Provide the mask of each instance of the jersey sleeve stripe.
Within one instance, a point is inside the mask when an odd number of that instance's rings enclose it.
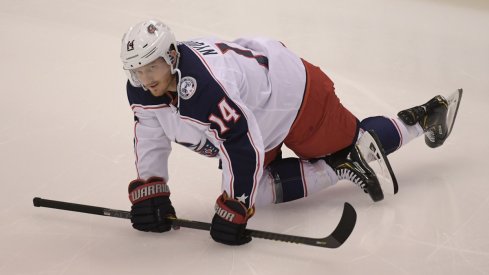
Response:
[[[149,106],[137,104],[132,104],[131,107],[132,110],[139,108],[147,110],[156,109],[169,108],[169,105],[163,104],[165,105],[157,105]]]
[[[233,185],[234,181],[234,174],[231,168],[232,166],[231,160],[224,146],[221,143],[220,148],[220,150],[227,160],[227,162],[230,164],[228,165],[230,177],[229,188],[230,193],[229,195],[234,198],[234,189]]]
[[[140,178],[140,175],[138,165],[139,160],[137,148],[138,143],[137,132],[137,127],[139,123],[136,121],[134,124],[134,145],[135,159],[135,163],[137,175],[138,178]]]
[[[254,141],[250,133],[250,132],[247,133],[249,140],[250,140],[254,150],[255,150],[256,156],[256,166],[254,175],[253,180],[254,181],[253,184],[252,190],[250,196],[249,202],[250,206],[253,206],[254,205],[255,197],[255,192],[258,185],[258,174],[260,170],[261,166],[260,159],[260,154],[256,147],[254,143]]]

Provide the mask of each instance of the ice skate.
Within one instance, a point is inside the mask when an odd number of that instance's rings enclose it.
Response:
[[[412,126],[419,123],[425,133],[425,142],[429,147],[434,148],[441,146],[448,137],[452,129],[456,117],[462,94],[462,89],[460,89],[455,93],[453,94],[447,99],[440,95],[436,96],[426,103],[422,105],[410,108],[402,111],[398,113],[398,117],[405,123]]]
[[[364,192],[369,194],[373,201],[377,202],[383,199],[384,195],[378,179],[374,171],[365,160],[364,156],[363,156],[359,147],[355,145],[348,154],[346,158],[342,158],[338,159],[337,155],[334,154],[325,158],[326,162],[333,168],[340,180],[348,180],[354,183],[363,189]]]

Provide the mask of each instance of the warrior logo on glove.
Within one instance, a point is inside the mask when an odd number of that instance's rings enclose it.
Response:
[[[219,206],[217,203],[215,206],[215,210],[216,214],[220,216],[222,218],[230,222],[234,222],[233,221],[236,216],[235,214],[231,213],[220,207]]]
[[[130,194],[130,200],[133,204],[145,199],[152,198],[150,197],[165,195],[169,195],[170,193],[169,187],[163,182],[156,182],[151,185],[148,185],[148,184],[140,186],[133,190]]]

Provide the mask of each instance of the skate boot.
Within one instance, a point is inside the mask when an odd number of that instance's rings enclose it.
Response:
[[[398,113],[398,117],[406,124],[411,126],[419,123],[424,131],[425,133],[425,142],[429,147],[434,148],[441,146],[448,136],[449,132],[447,121],[448,101],[439,94],[425,104],[404,110]]]
[[[368,193],[374,202],[381,201],[384,197],[384,195],[379,182],[375,173],[365,160],[356,144],[349,152],[346,158],[339,159],[333,155],[323,158],[334,170],[340,180],[349,180],[362,188],[365,193]]]

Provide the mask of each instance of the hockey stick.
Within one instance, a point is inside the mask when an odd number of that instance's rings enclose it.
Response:
[[[295,243],[328,248],[337,248],[343,244],[353,231],[356,223],[356,211],[349,203],[345,203],[341,219],[334,231],[330,235],[323,238],[313,238],[290,235],[249,229],[246,230],[246,233],[253,237],[278,241]],[[33,201],[34,207],[44,207],[79,212],[126,219],[132,218],[130,212],[121,210],[110,209],[101,207],[51,200],[35,197]],[[208,231],[210,231],[211,224],[203,222],[181,219],[172,219],[172,226],[177,226]]]

